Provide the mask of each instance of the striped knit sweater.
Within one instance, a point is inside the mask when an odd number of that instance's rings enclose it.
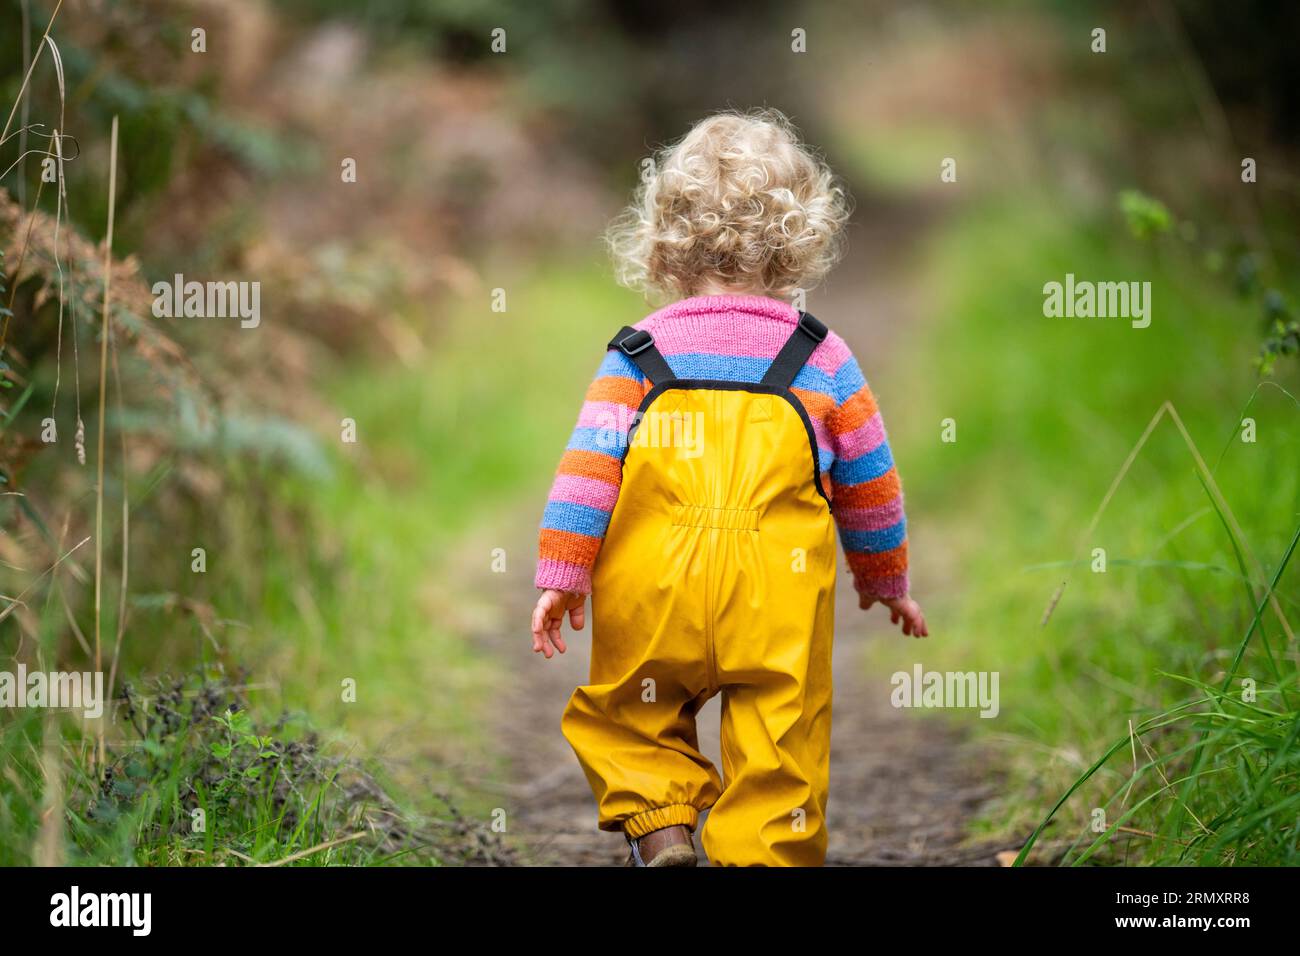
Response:
[[[820,466],[856,588],[871,597],[895,597],[907,594],[907,540],[901,488],[877,405],[858,365],[845,342],[833,332],[817,347],[791,387],[808,412],[818,445]],[[614,349],[607,352],[586,394],[577,425],[563,454],[541,523],[536,587],[590,593],[591,573],[620,490],[624,447],[614,447],[602,433],[610,421],[629,421],[652,386],[628,357]],[[677,378],[758,382],[798,322],[798,312],[788,304],[759,296],[700,296],[679,301],[648,316],[634,327],[649,331]]]

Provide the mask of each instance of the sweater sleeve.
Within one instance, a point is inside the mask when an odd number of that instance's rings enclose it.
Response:
[[[855,359],[851,355],[836,373],[836,405],[827,418],[835,458],[830,471],[835,517],[857,591],[871,597],[900,597],[908,593],[908,542],[901,486],[877,404]]]
[[[608,351],[589,387],[574,430],[562,456],[541,521],[536,586],[586,594],[591,592],[591,573],[620,490],[627,429],[650,384],[625,354]]]

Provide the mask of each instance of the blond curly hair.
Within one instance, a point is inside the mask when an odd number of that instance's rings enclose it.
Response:
[[[632,204],[611,224],[606,237],[619,282],[654,299],[695,295],[716,288],[751,290],[786,299],[797,289],[810,289],[832,268],[842,252],[843,228],[851,212],[847,191],[821,158],[801,142],[791,122],[777,110],[744,113],[724,112],[699,121],[680,141],[661,150],[635,194]]]

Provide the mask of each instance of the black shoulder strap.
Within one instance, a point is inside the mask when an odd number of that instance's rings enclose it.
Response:
[[[631,360],[650,381],[654,385],[676,378],[670,366],[654,344],[653,338],[649,332],[624,326],[609,343],[608,348],[612,349],[617,348]]]
[[[800,311],[798,327],[793,331],[769,367],[762,380],[762,384],[785,388],[789,388],[801,369],[818,345],[826,338],[828,331],[826,326],[810,314]]]

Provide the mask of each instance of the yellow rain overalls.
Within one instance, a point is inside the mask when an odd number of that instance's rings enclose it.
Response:
[[[676,379],[648,333],[625,327],[613,341],[652,381],[628,440],[621,490],[593,571],[591,683],[573,692],[562,723],[598,801],[599,826],[635,838],[678,823],[695,829],[700,811],[712,808],[702,837],[705,850],[714,865],[822,865],[828,844],[825,823],[831,719],[831,664],[836,546],[829,500],[821,485],[816,442],[807,412],[788,386],[827,331],[817,319],[801,312],[800,323],[760,383]],[[721,691],[722,776],[699,750],[695,718],[703,703]]]

